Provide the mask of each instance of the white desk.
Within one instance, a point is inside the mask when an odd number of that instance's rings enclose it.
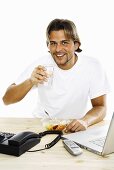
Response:
[[[62,141],[59,141],[56,145],[49,149],[43,151],[37,152],[32,153],[28,152],[25,153],[19,157],[12,156],[3,154],[0,154],[0,170],[75,170],[103,170],[113,170],[114,168],[114,154],[111,154],[105,157],[105,158],[92,153],[83,149],[83,154],[76,157],[71,155],[65,150],[63,146]],[[25,131],[41,132],[45,130],[41,127],[40,121],[38,119],[30,118],[0,118],[0,131],[10,132],[15,133]],[[44,137],[43,137],[40,143],[33,148],[31,149],[38,149],[43,148],[45,144],[49,143],[51,140],[55,138],[55,136],[53,135],[48,135]],[[102,123],[103,122],[99,123],[102,124]]]

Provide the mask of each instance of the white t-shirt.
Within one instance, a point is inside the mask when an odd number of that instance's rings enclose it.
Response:
[[[30,66],[28,68],[20,77],[16,82],[17,83],[15,84],[20,83],[30,77],[31,74],[34,68],[39,65],[53,65],[54,69],[53,78],[53,82],[51,87],[46,86],[42,84],[34,87],[37,88],[38,94],[38,101],[37,106],[34,112],[40,117],[46,117],[46,115],[45,110],[49,115],[50,117],[54,117],[64,119],[78,119],[82,117],[86,114],[87,110],[86,109],[88,101],[99,96],[106,94],[109,90],[109,86],[106,75],[100,64],[95,58],[89,57],[79,54],[78,55],[78,59],[76,63],[71,69],[67,70],[63,70],[58,67],[54,61],[51,55],[50,54],[46,56],[44,56],[37,61],[36,61]]]

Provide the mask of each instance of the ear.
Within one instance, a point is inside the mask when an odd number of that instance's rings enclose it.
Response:
[[[46,43],[49,50],[49,42],[47,40]]]
[[[50,42],[46,41],[47,47],[49,50],[48,52],[50,53],[49,43]]]
[[[75,51],[79,48],[80,44],[78,42],[74,42],[75,47]]]
[[[47,48],[49,46],[49,42],[47,40],[46,42]]]

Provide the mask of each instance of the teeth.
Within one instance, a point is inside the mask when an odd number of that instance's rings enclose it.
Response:
[[[60,54],[56,56],[61,57],[64,56]]]

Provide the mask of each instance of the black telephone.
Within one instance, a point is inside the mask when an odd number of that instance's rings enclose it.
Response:
[[[45,148],[41,149],[40,150],[49,149],[50,148],[56,144],[61,138],[62,132],[60,131],[45,131],[38,134],[33,132],[27,131],[23,132],[21,132],[16,134],[10,135],[8,136],[10,137],[7,137],[7,133],[3,135],[2,136],[0,143],[0,153],[8,154],[10,155],[19,156],[27,151],[39,143],[42,137],[48,134],[58,134],[58,136],[50,143],[45,145]],[[31,152],[35,152],[33,151],[28,151]],[[36,150],[34,151],[40,151],[38,150]]]
[[[3,153],[16,156],[19,156],[25,152],[30,149],[34,146],[40,142],[40,139],[38,134],[33,132],[27,131],[23,132],[21,132],[16,134],[11,137],[12,138],[7,139],[7,137],[4,137],[0,143],[0,153]]]

